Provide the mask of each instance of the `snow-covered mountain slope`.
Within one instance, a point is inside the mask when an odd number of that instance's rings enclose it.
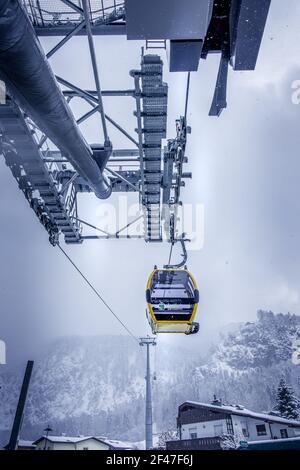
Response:
[[[219,345],[215,347],[210,359],[206,364],[196,368],[195,373],[195,381],[200,391],[199,398],[208,400],[214,392],[227,401],[236,403],[241,402],[248,407],[258,411],[270,410],[274,403],[277,386],[281,377],[285,377],[287,381],[292,384],[299,396],[300,393],[300,366],[294,362],[296,344],[300,337],[300,316],[279,314],[275,315],[271,312],[258,311],[256,322],[246,323],[234,332],[223,335]]]
[[[37,438],[49,423],[55,433],[65,432],[70,435],[104,435],[112,439],[142,440],[144,431],[145,353],[130,337],[122,336],[63,337],[53,344],[42,359],[36,361],[23,425],[22,438]],[[294,386],[296,393],[300,394],[300,366],[292,363],[292,358],[295,339],[300,336],[300,317],[289,315],[275,315],[270,312],[258,312],[257,322],[243,324],[222,336],[218,341],[214,338],[214,345],[209,358],[204,361],[203,356],[172,345],[159,342],[158,346],[152,350],[152,365],[156,375],[153,386],[154,420],[157,431],[176,428],[177,406],[185,400],[210,401],[214,392],[229,403],[240,403],[257,411],[268,411],[272,407],[275,397],[275,390],[282,375]],[[23,372],[10,371],[3,366],[0,370],[0,430],[8,430],[11,426]]]
[[[58,339],[41,360],[36,361],[29,393],[24,424],[27,436],[34,438],[49,424],[55,432],[65,432],[69,434],[105,435],[111,438],[133,439],[137,440],[142,439],[144,426],[145,370],[145,348],[141,348],[132,338],[125,336],[96,336],[92,337],[71,337]],[[156,378],[153,382],[153,393],[155,404],[154,417],[162,427],[164,420],[174,427],[174,411],[177,405],[177,400],[183,399],[187,380],[191,381],[192,372],[201,359],[191,359],[191,355],[184,349],[176,348],[170,345],[160,345],[152,349],[152,371]],[[18,389],[22,378],[22,370],[17,378],[9,372],[4,372],[0,377],[0,429],[9,429],[12,423],[14,407],[16,406]]]
[[[210,361],[203,368],[210,369],[214,368],[218,370],[223,369],[232,374],[246,372],[264,367],[269,367],[282,361],[291,361],[297,338],[300,338],[300,317],[288,314],[287,315],[279,314],[275,315],[271,312],[267,312],[260,310],[257,314],[257,322],[248,322],[242,325],[234,332],[230,332],[223,336],[219,346],[215,347],[215,351]]]

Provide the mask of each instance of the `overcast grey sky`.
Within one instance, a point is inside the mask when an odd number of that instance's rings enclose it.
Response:
[[[192,74],[188,120],[193,129],[187,149],[193,179],[182,193],[183,201],[190,203],[203,203],[205,208],[205,241],[203,251],[191,252],[188,264],[198,281],[201,298],[198,316],[202,331],[194,337],[163,336],[160,341],[199,345],[214,327],[229,323],[254,319],[259,308],[300,313],[300,256],[299,251],[300,217],[299,189],[300,167],[299,149],[300,145],[299,119],[300,107],[291,103],[291,82],[300,78],[300,39],[299,20],[300,6],[298,0],[273,0],[256,72],[229,72],[228,106],[219,119],[208,117],[219,59],[211,56],[200,64],[199,71]],[[24,199],[4,162],[0,158],[0,268],[1,318],[0,337],[8,342],[8,359],[23,350],[25,358],[42,348],[49,339],[66,334],[100,334],[123,333],[120,326],[79,277],[57,248],[50,247],[46,234]],[[166,263],[169,249],[168,245],[146,244],[142,241],[111,241],[89,242],[66,249],[101,292],[106,300],[137,335],[144,335],[150,332],[145,316],[145,284],[153,265]],[[126,42],[125,37],[97,37],[95,41],[103,88],[132,88],[129,70],[139,67],[141,42]],[[94,88],[86,38],[73,38],[72,42],[50,60],[55,72],[84,88]],[[168,137],[174,136],[174,119],[183,113],[186,74],[168,74],[166,65],[164,79],[169,83],[169,100]],[[132,133],[136,125],[133,115],[134,103],[131,98],[105,98],[105,110]],[[81,197],[82,216],[87,220],[97,222],[96,216],[100,201],[90,194]],[[99,116],[95,116],[81,127],[89,142],[102,142]],[[110,128],[114,148],[130,147],[121,135]],[[54,37],[42,41],[47,52],[55,42]],[[78,116],[87,109],[79,103],[73,108]]]

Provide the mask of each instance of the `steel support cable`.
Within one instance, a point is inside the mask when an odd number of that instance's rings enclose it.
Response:
[[[133,339],[139,343],[139,341],[137,338],[123,322],[112,309],[103,298],[97,290],[90,282],[87,278],[77,266],[75,263],[66,252],[60,245],[61,244],[57,244],[58,247],[72,265],[88,285],[96,295],[99,299],[111,313]]]
[[[185,125],[186,125],[187,114],[188,106],[189,95],[190,83],[190,72],[188,72],[187,79],[186,91],[185,108],[185,115],[184,113]]]
[[[169,267],[171,266],[170,262],[171,263],[172,252],[174,244],[172,241],[169,254],[168,264],[163,266],[165,267],[163,268],[166,268],[166,266]],[[164,292],[164,297],[163,295],[164,299],[166,294],[166,289]]]

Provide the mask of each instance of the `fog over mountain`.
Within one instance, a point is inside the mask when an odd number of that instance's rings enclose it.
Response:
[[[59,339],[52,344],[42,359],[35,364],[22,433],[22,437],[33,439],[38,437],[49,423],[55,433],[98,435],[134,441],[142,440],[144,431],[145,385],[145,352],[128,336],[99,336],[87,337],[73,336]],[[300,367],[291,361],[295,356],[296,339],[300,339],[300,316],[259,311],[257,321],[230,326],[228,331],[216,336],[205,354],[196,354],[187,349],[158,342],[158,347],[152,348],[153,396],[154,419],[156,432],[176,427],[177,406],[185,400],[196,400],[210,402],[214,393],[228,403],[239,403],[258,411],[270,411],[274,405],[276,387],[281,377],[285,377],[300,397]],[[0,402],[0,429],[2,433],[2,442],[6,439],[11,426],[22,374],[3,368],[0,378]]]
[[[188,122],[192,129],[186,152],[189,160],[186,170],[193,172],[193,177],[181,191],[184,203],[204,205],[204,250],[189,252],[188,266],[198,280],[200,296],[199,321],[201,325],[200,338],[181,338],[162,340],[186,346],[202,344],[216,325],[255,319],[255,312],[260,308],[282,311],[300,312],[300,293],[299,289],[300,265],[299,236],[300,228],[299,183],[300,159],[299,107],[292,102],[292,83],[300,78],[299,59],[300,55],[299,0],[273,0],[256,68],[254,72],[229,72],[228,89],[228,107],[217,120],[208,116],[219,63],[217,53],[201,63],[198,72],[192,73],[188,115]],[[103,334],[123,334],[122,328],[109,314],[58,250],[49,245],[47,235],[23,197],[4,162],[0,156],[0,266],[1,320],[0,339],[6,341],[9,365],[15,360],[42,356],[49,342],[60,336]],[[167,262],[169,253],[168,244],[145,244],[143,240],[104,240],[65,247],[68,253],[130,329],[137,335],[146,335],[149,329],[145,315],[145,283],[154,264],[161,265]],[[125,37],[95,36],[95,48],[100,67],[102,89],[132,89],[133,83],[128,71],[139,67],[141,42],[127,41]],[[55,73],[84,89],[93,89],[94,83],[86,38],[78,37],[73,38],[50,59]],[[175,135],[175,119],[184,112],[186,81],[186,73],[168,73],[166,57],[162,51],[164,63],[164,79],[169,85],[168,116],[168,138]],[[127,129],[130,134],[135,135],[136,119],[133,114],[135,103],[130,97],[105,99],[105,111]],[[81,218],[101,227],[100,210],[104,203],[91,195],[82,194],[79,206]],[[88,142],[102,142],[98,115],[80,126]],[[127,148],[129,143],[122,134],[110,128],[114,149]],[[58,42],[56,37],[40,38],[46,53]],[[74,109],[76,119],[87,111],[79,100]],[[114,194],[108,201],[118,210],[118,198]],[[181,260],[177,246],[172,257],[174,261]],[[138,201],[136,197],[128,195],[128,204]]]

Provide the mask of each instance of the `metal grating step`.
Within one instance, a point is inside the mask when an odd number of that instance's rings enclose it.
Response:
[[[7,165],[16,179],[20,188],[25,194],[32,189],[38,190],[40,196],[39,200],[35,199],[28,199],[33,209],[37,206],[40,214],[44,211],[47,215],[53,226],[55,226],[65,234],[65,241],[72,243],[81,243],[81,226],[76,222],[74,222],[63,203],[61,198],[53,182],[53,179],[43,161],[43,156],[37,145],[20,109],[13,102],[9,101],[6,105],[0,105],[0,128],[6,139],[12,143],[14,151],[3,148],[4,157]],[[40,221],[44,218],[39,215]]]

